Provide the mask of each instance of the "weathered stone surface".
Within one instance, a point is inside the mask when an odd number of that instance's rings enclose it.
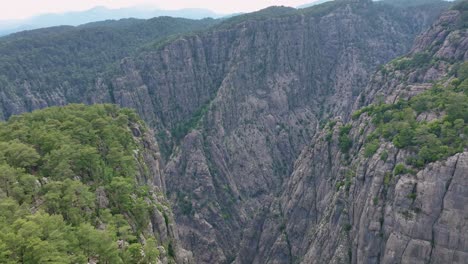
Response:
[[[184,249],[180,242],[179,233],[175,223],[175,219],[168,200],[164,193],[166,192],[165,180],[162,168],[162,161],[159,152],[159,146],[155,140],[152,131],[145,131],[138,125],[131,127],[135,142],[143,146],[141,148],[143,160],[139,160],[137,180],[142,184],[146,184],[149,187],[153,194],[151,198],[158,206],[152,208],[149,217],[149,224],[146,231],[147,234],[152,234],[161,245],[171,245],[174,251],[173,259],[178,263],[189,264],[195,263],[192,252]],[[97,192],[100,205],[105,206],[108,202],[106,197],[98,194],[102,193],[98,188]],[[161,251],[162,263],[168,263],[168,257],[165,253],[165,251]]]
[[[466,225],[468,217],[466,208],[468,175],[467,171],[468,152],[459,153],[445,160],[429,164],[415,175],[410,174],[392,175],[396,164],[405,162],[410,153],[396,149],[390,142],[382,146],[372,158],[365,158],[362,153],[363,140],[372,129],[368,116],[362,116],[359,120],[351,121],[352,128],[350,136],[354,141],[351,160],[346,160],[333,142],[337,141],[337,129],[330,140],[326,140],[328,131],[320,131],[310,145],[303,150],[295,165],[287,186],[281,198],[281,202],[288,236],[303,239],[291,239],[290,244],[293,255],[302,256],[297,262],[304,263],[467,263],[467,229]],[[379,93],[384,93],[389,104],[400,98],[408,98],[430,88],[432,84],[427,79],[418,77],[427,75],[434,68],[427,68],[416,73],[394,70],[389,66],[390,73],[386,74],[379,72],[372,78],[364,93],[369,102],[379,101]],[[466,29],[453,29],[441,38],[432,38],[432,44],[423,44],[435,47],[431,52],[437,56],[444,50],[450,50],[458,57],[450,57],[458,61],[466,61],[463,52],[455,51],[468,37]],[[429,36],[440,36],[438,32],[446,30],[438,23],[447,23],[447,16],[451,17],[453,23],[459,19],[459,13],[450,11],[416,42],[412,52],[420,52],[421,39],[429,40]],[[451,67],[439,67],[437,78],[445,78]],[[417,76],[403,86],[398,80],[411,75]],[[437,117],[430,113],[420,117],[423,120],[431,120]],[[383,150],[388,151],[388,158],[385,162],[379,158]],[[461,36],[455,43],[447,39],[454,35]],[[357,100],[355,107],[361,103]],[[337,127],[342,124],[338,120]],[[438,47],[435,43],[442,43]]]
[[[178,263],[191,262],[191,250],[196,263],[434,263],[448,262],[461,263],[466,260],[466,211],[463,207],[466,195],[466,152],[450,158],[445,162],[433,164],[416,175],[403,175],[394,179],[390,187],[384,186],[384,176],[409,155],[390,145],[382,146],[374,157],[367,159],[359,151],[372,127],[363,119],[353,122],[354,157],[347,162],[335,143],[339,133],[335,128],[330,139],[319,123],[331,117],[341,125],[360,106],[383,98],[388,102],[412,96],[429,88],[432,81],[446,76],[447,70],[442,63],[420,72],[402,73],[394,70],[391,75],[375,71],[377,67],[409,51],[415,36],[432,23],[442,8],[426,7],[400,9],[366,1],[341,1],[336,7],[320,14],[311,11],[265,19],[254,19],[202,33],[181,37],[162,46],[157,50],[122,60],[120,73],[107,79],[100,79],[80,98],[87,103],[113,102],[135,109],[156,130],[159,146],[169,149],[163,158],[153,138],[142,139],[148,147],[144,156],[150,173],[140,175],[140,180],[167,194],[174,206],[176,227],[169,209],[152,213],[152,231],[163,240],[173,239]],[[33,91],[27,81],[13,93],[0,93],[1,113],[6,116],[47,106],[67,104],[73,89],[58,88],[44,93]],[[417,40],[412,52],[420,52],[436,41],[442,43],[434,53],[445,58],[459,60],[466,59],[466,35],[462,32],[449,32],[437,24]],[[455,21],[459,15],[456,11],[444,14],[441,21]],[[186,135],[176,135],[177,128],[188,124],[192,127]],[[384,147],[390,156],[385,162],[378,158]],[[417,198],[413,201],[407,197],[416,188]],[[435,117],[428,115],[419,117],[428,120]],[[171,220],[167,226],[164,212]],[[345,187],[340,184],[349,178]],[[135,137],[142,131],[134,131]]]
[[[207,112],[201,121],[199,129],[185,137],[166,167],[166,179],[171,198],[180,206],[175,208],[184,244],[193,250],[198,261],[206,263],[230,262],[234,259],[239,263],[285,263],[298,260],[307,248],[300,241],[311,239],[301,231],[289,233],[288,225],[310,226],[310,217],[320,219],[310,203],[297,210],[303,222],[284,219],[284,208],[277,209],[278,214],[272,214],[269,208],[277,206],[274,200],[281,194],[293,168],[293,164],[303,148],[308,145],[317,128],[318,120],[330,116],[349,113],[357,94],[377,65],[387,61],[408,49],[414,29],[402,28],[398,21],[390,19],[378,24],[378,30],[371,23],[371,19],[345,5],[322,17],[300,15],[263,21],[245,22],[232,29],[182,39],[164,48],[161,54],[169,62],[182,58],[193,63],[201,60],[212,73],[208,75],[212,78],[217,73],[223,74]],[[197,83],[207,75],[201,75],[196,83],[191,83],[190,90],[179,90],[172,101],[187,109],[196,100],[185,98],[201,86]],[[327,197],[334,187],[321,188],[317,199]],[[221,54],[225,56],[213,65],[208,62],[214,60],[209,54]],[[192,213],[181,209],[188,200],[191,204]],[[326,162],[328,158],[321,155],[313,163]],[[169,63],[167,67],[178,71],[184,68]],[[159,90],[164,88],[165,84],[147,86]],[[187,77],[184,73],[175,81],[179,82]],[[304,187],[303,191],[314,195],[313,191]],[[285,222],[286,230],[281,230],[281,222]],[[172,54],[177,48],[186,50]],[[389,38],[399,41],[393,42],[383,40]],[[199,54],[187,59],[188,54]],[[329,245],[329,250],[336,250],[333,245]],[[172,120],[178,120],[168,111]],[[395,42],[407,44],[394,46]],[[227,44],[218,46],[212,42]],[[160,100],[168,100],[166,95]],[[323,181],[319,187],[327,185]],[[401,28],[393,31],[389,28]]]

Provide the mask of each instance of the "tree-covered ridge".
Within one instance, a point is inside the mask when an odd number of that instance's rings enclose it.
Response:
[[[404,7],[419,6],[428,4],[432,4],[436,2],[441,2],[444,0],[414,0],[410,1],[406,0],[382,0],[384,3],[392,5]]]
[[[119,108],[113,105],[71,105],[64,107],[55,107],[13,117],[0,125],[0,263],[86,263],[91,260],[101,263],[155,263],[159,255],[155,238],[145,233],[151,211],[162,207],[153,197],[155,191],[146,186],[141,186],[137,179],[142,149],[133,135],[132,130],[144,131],[144,125],[132,110]]]
[[[419,168],[428,163],[443,159],[465,150],[468,146],[468,125],[468,72],[468,61],[454,66],[457,70],[454,78],[444,80],[437,83],[430,89],[407,100],[400,100],[394,104],[380,104],[367,106],[354,113],[353,118],[358,118],[361,114],[366,113],[372,118],[372,122],[376,127],[375,131],[367,137],[364,153],[368,157],[372,156],[377,150],[382,140],[392,142],[397,148],[409,150],[413,155],[406,160],[408,164]],[[421,118],[423,114],[432,118]]]
[[[193,20],[189,19],[166,17],[160,17],[146,20],[132,19],[91,23],[79,27],[63,26],[27,31],[0,38],[0,90],[17,89],[25,80],[30,81],[32,90],[44,91],[57,87],[68,88],[72,87],[79,91],[84,91],[94,84],[98,77],[103,77],[105,73],[117,65],[122,58],[135,54],[146,45],[160,41],[168,36],[205,29],[218,22],[213,19]]]
[[[457,153],[465,151],[468,146],[468,125],[468,64],[461,41],[466,34],[466,14],[468,1],[464,0],[453,5],[452,9],[460,12],[451,24],[446,22],[436,25],[447,33],[447,41],[436,40],[419,51],[396,59],[381,68],[380,73],[384,76],[399,78],[400,83],[411,83],[410,76],[420,78],[431,69],[444,69],[444,74],[433,80],[431,88],[414,96],[403,95],[399,100],[393,103],[383,103],[383,98],[377,96],[375,103],[362,108],[354,113],[352,117],[356,119],[366,112],[376,129],[365,139],[364,154],[368,158],[375,154],[383,141],[392,142],[395,147],[409,151],[411,155],[405,162],[417,168],[422,168],[428,163],[444,159]],[[446,53],[439,51],[448,48],[443,45],[450,45],[455,48],[454,53]],[[362,94],[361,99],[366,98]]]

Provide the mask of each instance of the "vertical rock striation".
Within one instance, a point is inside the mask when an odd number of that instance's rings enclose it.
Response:
[[[364,141],[374,129],[369,116],[361,116],[358,120],[350,121],[352,129],[349,135],[354,143],[348,158],[337,145],[339,129],[343,125],[339,118],[333,130],[325,129],[317,134],[310,146],[304,149],[295,164],[294,169],[281,198],[283,213],[286,219],[283,233],[290,237],[301,237],[290,241],[292,255],[298,256],[297,262],[310,263],[466,263],[468,248],[465,242],[467,233],[466,220],[468,216],[464,203],[468,198],[467,187],[468,177],[467,170],[468,154],[466,150],[441,161],[431,163],[414,173],[406,172],[399,176],[394,173],[397,164],[403,164],[412,153],[406,150],[397,148],[391,143],[385,143],[369,158],[364,155]],[[433,82],[452,78],[457,63],[467,61],[468,35],[465,27],[457,27],[461,18],[460,11],[453,10],[444,13],[436,24],[418,38],[409,56],[411,58],[422,52],[428,53],[435,63],[428,65],[417,65],[401,70],[394,66],[398,61],[389,64],[375,74],[355,104],[356,110],[363,101],[377,102],[384,98],[389,104],[401,99],[407,99],[432,87]],[[417,120],[431,120],[435,118],[434,114],[421,113]],[[277,232],[279,238],[283,235]]]
[[[444,210],[463,217],[463,211],[454,211],[461,206],[450,199],[462,198],[464,190],[453,187],[453,182],[463,182],[463,154],[420,172],[417,177],[406,175],[390,190],[384,203],[373,205],[373,199],[381,192],[386,170],[390,170],[407,155],[388,145],[390,158],[386,163],[376,158],[366,160],[359,156],[347,163],[337,145],[330,141],[323,125],[328,118],[337,119],[337,127],[348,120],[353,110],[384,95],[388,98],[404,97],[399,79],[375,72],[378,66],[410,51],[414,38],[430,26],[446,5],[442,3],[403,8],[367,1],[346,1],[342,0],[300,10],[275,7],[227,21],[208,31],[181,37],[122,60],[118,71],[97,78],[94,85],[81,94],[66,85],[42,91],[29,80],[17,80],[18,88],[14,90],[0,89],[0,112],[4,116],[47,106],[66,104],[73,100],[89,103],[113,102],[125,107],[132,107],[155,129],[162,156],[154,167],[154,179],[144,179],[164,189],[173,203],[182,247],[192,250],[196,263],[376,263],[410,262],[420,256],[436,264],[439,259],[448,260],[449,252],[456,252],[450,259],[463,257],[466,247],[454,248],[451,234],[459,229],[456,225],[448,225]],[[449,186],[448,192],[425,206],[438,203],[442,206],[425,219],[405,220],[399,212],[410,206],[400,199],[417,182],[417,188],[427,185],[438,191],[443,184]],[[459,59],[466,44],[462,33],[434,33],[430,31],[419,38],[413,52],[433,42],[431,38],[443,40],[458,39],[460,45],[443,44],[439,53]],[[427,83],[446,75],[446,68],[441,64],[411,78],[415,93],[428,87]],[[371,128],[365,125],[365,120],[357,120],[350,133],[356,143],[351,151],[358,152],[364,140],[355,127],[361,126],[367,134]],[[414,230],[423,223],[433,223],[431,239],[441,237],[441,242],[433,244]],[[335,186],[353,172],[358,175],[346,193]],[[434,176],[437,172],[459,171],[439,181]],[[445,13],[442,19],[458,19],[459,13]],[[408,247],[400,248],[401,241],[407,242]],[[330,135],[335,141],[339,132]],[[432,30],[444,27],[435,25]]]

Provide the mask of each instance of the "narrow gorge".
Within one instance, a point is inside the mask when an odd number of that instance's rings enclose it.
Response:
[[[8,120],[0,126],[0,143],[18,117],[28,118],[45,111],[72,111],[74,120],[82,115],[73,111],[93,109],[127,132],[138,147],[121,149],[136,160],[135,185],[150,187],[144,199],[152,213],[143,215],[140,227],[134,213],[119,212],[140,238],[134,239],[144,247],[146,239],[154,239],[158,247],[158,262],[167,263],[468,263],[468,126],[468,2],[464,0],[455,3],[435,0],[405,1],[336,0],[301,9],[278,6],[224,19],[191,20],[170,18],[102,22],[76,27],[59,27],[19,33],[0,38],[0,118]],[[86,182],[84,172],[72,169],[74,177],[88,184],[98,200],[106,201],[108,194],[92,182]],[[47,152],[24,135],[22,142],[36,148],[41,157],[36,165],[49,167]],[[100,135],[102,127],[89,116],[89,129]],[[104,164],[108,162],[107,152],[99,148]],[[24,167],[29,174],[39,173],[36,167]],[[133,108],[143,121],[126,112]],[[10,196],[1,189],[0,199]],[[96,207],[111,207],[108,201]],[[47,119],[37,127],[49,125]],[[121,121],[119,114],[128,116]]]

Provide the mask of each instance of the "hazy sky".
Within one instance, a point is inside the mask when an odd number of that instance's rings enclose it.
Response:
[[[105,6],[111,8],[116,8],[140,5],[148,5],[163,9],[200,8],[204,8],[212,10],[218,13],[225,14],[239,12],[247,12],[256,10],[273,5],[277,5],[296,6],[307,3],[313,2],[316,0],[237,0],[233,1],[221,0],[0,0],[0,20],[19,19],[45,13],[59,13],[69,11],[82,11],[97,6]]]

